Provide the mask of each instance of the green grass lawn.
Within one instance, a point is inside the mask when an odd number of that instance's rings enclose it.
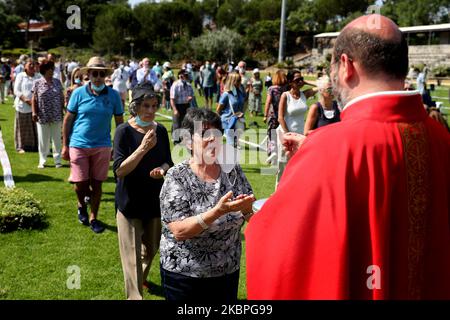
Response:
[[[16,185],[33,193],[42,203],[48,214],[49,227],[42,231],[23,231],[4,234],[0,234],[0,299],[124,299],[123,277],[119,253],[114,208],[114,193],[115,185],[112,170],[103,188],[104,192],[100,208],[99,219],[107,225],[107,230],[102,234],[94,234],[90,229],[79,224],[76,213],[76,200],[72,185],[67,182],[69,171],[67,163],[60,169],[53,168],[53,160],[49,158],[48,165],[45,169],[37,169],[38,161],[38,153],[17,154],[14,148],[14,111],[10,97],[10,102],[0,106],[0,124],[6,149],[9,156]],[[268,197],[274,190],[274,175],[260,175],[260,164],[242,165],[258,199]],[[150,280],[154,284],[151,293],[145,293],[145,299],[163,299],[159,273],[159,259],[157,255],[152,266]],[[72,273],[68,273],[69,266],[79,266],[81,274],[81,289],[68,289],[66,283]],[[245,252],[242,257],[241,278],[239,292],[239,299],[246,299],[245,282]],[[160,117],[156,119],[170,129],[172,122]],[[265,161],[265,152],[260,152],[260,160]],[[258,151],[249,151],[254,159]],[[257,120],[262,124],[262,119]]]

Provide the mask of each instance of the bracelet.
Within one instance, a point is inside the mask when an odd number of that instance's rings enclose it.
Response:
[[[197,221],[203,229],[203,230],[207,230],[209,227],[202,218],[201,213],[196,216]]]

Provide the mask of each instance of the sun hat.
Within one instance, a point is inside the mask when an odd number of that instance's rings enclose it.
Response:
[[[157,95],[154,91],[154,87],[151,83],[145,82],[146,83],[137,84],[132,91],[132,101],[135,101],[140,99],[144,97],[153,97],[153,96],[157,97]]]
[[[86,66],[86,67],[81,68],[81,71],[83,74],[88,72],[90,70],[104,70],[106,74],[106,76],[111,75],[113,71],[111,68],[107,67],[106,66],[102,58],[97,56],[90,58]]]
[[[260,70],[257,68],[256,68],[253,70],[253,74],[260,73]]]

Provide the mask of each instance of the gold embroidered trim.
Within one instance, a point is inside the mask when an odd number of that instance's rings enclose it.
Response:
[[[409,222],[408,231],[408,291],[409,299],[420,299],[422,295],[424,271],[423,264],[423,259],[425,247],[426,228],[427,220],[427,213],[429,206],[430,179],[427,167],[429,160],[429,152],[424,124],[418,123],[411,124],[407,123],[401,123],[398,125],[402,139],[405,158],[405,162],[407,183],[408,205],[408,218]]]

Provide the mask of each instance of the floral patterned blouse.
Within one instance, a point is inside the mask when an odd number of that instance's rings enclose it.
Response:
[[[168,171],[160,194],[162,229],[162,233],[160,245],[160,261],[163,268],[168,271],[192,277],[199,278],[217,277],[232,273],[238,270],[240,266],[241,248],[241,238],[240,229],[244,222],[244,218],[240,212],[229,213],[216,220],[209,228],[193,238],[183,241],[177,241],[168,227],[169,223],[200,214],[212,209],[225,194],[232,190],[235,197],[241,194],[253,194],[252,189],[239,164],[228,174],[222,171],[216,182],[207,182],[200,180],[190,167],[188,159],[172,168]]]

